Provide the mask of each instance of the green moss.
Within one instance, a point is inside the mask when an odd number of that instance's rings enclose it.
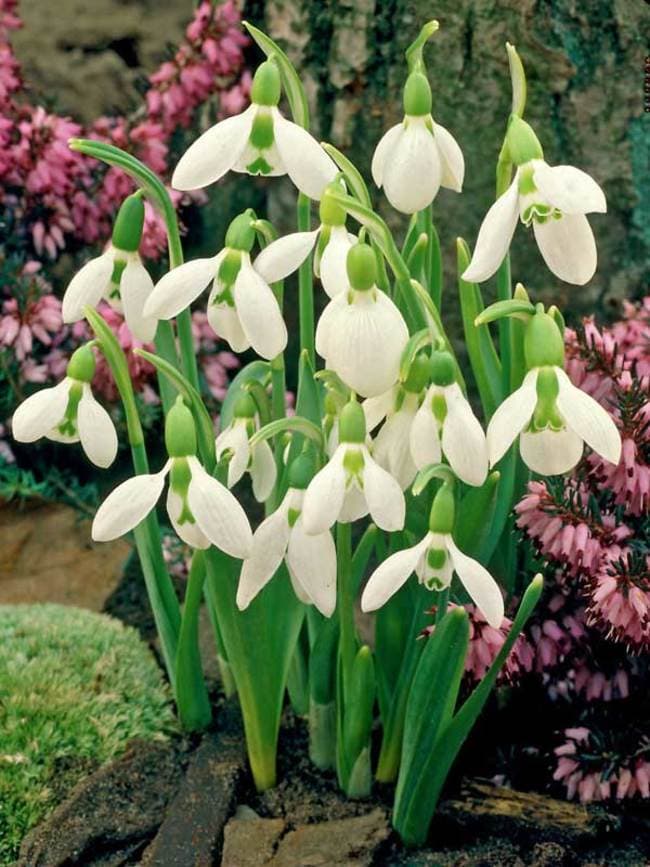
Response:
[[[170,696],[154,658],[135,631],[106,616],[71,607],[54,605],[0,605],[0,865],[13,862],[24,834],[40,820],[88,770],[120,754],[132,738],[162,738],[175,729]]]

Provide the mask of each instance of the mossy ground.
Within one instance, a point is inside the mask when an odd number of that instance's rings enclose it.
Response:
[[[39,821],[88,770],[118,755],[132,738],[161,738],[176,728],[168,691],[154,658],[135,631],[106,616],[71,607],[54,605],[0,606],[0,864],[11,863],[26,832]]]

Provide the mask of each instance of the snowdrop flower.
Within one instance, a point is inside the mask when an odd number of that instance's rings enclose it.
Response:
[[[621,454],[621,439],[617,427],[609,414],[592,397],[573,385],[564,370],[564,345],[562,335],[554,320],[539,306],[527,325],[524,340],[524,347],[528,371],[521,386],[499,406],[488,425],[487,440],[491,466],[498,462],[518,435],[520,436],[520,454],[525,464],[533,471],[543,475],[556,475],[570,471],[581,460],[584,442],[605,459],[617,465]]]
[[[401,488],[392,476],[376,463],[365,444],[366,433],[364,414],[360,405],[355,401],[350,401],[340,415],[339,427],[340,443],[326,466],[316,474],[306,491],[303,503],[303,525],[308,534],[318,535],[329,529],[335,522],[348,523],[370,514],[373,521],[383,530],[392,531],[403,528],[405,516],[405,501]]]
[[[593,212],[604,213],[607,208],[604,193],[596,182],[585,172],[570,166],[550,166],[544,161],[541,147],[530,126],[514,115],[506,137],[511,156],[517,167],[513,181],[507,191],[500,196],[487,212],[480,229],[471,262],[462,276],[465,281],[483,282],[496,272],[507,253],[518,219],[526,226],[532,226],[537,245],[549,269],[559,278],[569,283],[584,286],[596,272],[597,252],[594,236],[585,214]]]
[[[422,353],[414,359],[406,380],[383,395],[368,399],[362,403],[368,430],[373,430],[382,420],[386,419],[374,441],[373,456],[379,465],[388,471],[399,483],[403,491],[413,483],[417,470],[411,448],[411,432],[430,373],[430,362],[426,354]]]
[[[253,535],[252,554],[243,563],[236,599],[238,608],[243,611],[273,576],[284,558],[296,595],[307,604],[314,604],[324,616],[331,617],[336,605],[336,551],[333,539],[328,529],[314,535],[306,534],[302,513],[305,490],[313,474],[313,462],[304,454],[294,460],[290,470],[288,491],[277,510],[263,521]]]
[[[418,577],[419,581],[431,590],[440,590],[450,586],[454,571],[472,600],[490,625],[498,630],[505,614],[502,594],[495,580],[482,565],[459,550],[453,539],[454,509],[453,491],[445,483],[437,493],[432,507],[428,534],[414,546],[391,555],[373,572],[362,594],[361,607],[365,613],[382,607],[390,597],[399,590],[414,571]]]
[[[410,451],[417,470],[433,463],[440,463],[444,455],[457,476],[468,485],[480,486],[484,483],[488,470],[488,458],[486,437],[481,426],[456,380],[455,367],[451,355],[445,351],[437,351],[433,353],[431,365],[433,383],[428,390],[410,428]]]
[[[250,472],[254,496],[258,502],[264,502],[270,495],[276,482],[277,470],[273,453],[268,443],[264,441],[253,447],[249,446],[249,439],[257,430],[255,403],[250,395],[244,393],[236,402],[232,421],[219,435],[216,440],[216,455],[219,460],[226,450],[230,450],[232,454],[228,467],[228,487],[232,488],[242,477],[246,471]]]
[[[390,298],[376,286],[376,263],[374,251],[367,245],[360,243],[351,248],[347,257],[348,288],[334,297],[325,308],[319,320],[316,331],[316,350],[325,360],[326,367],[334,371],[350,389],[365,397],[373,397],[388,391],[398,378],[400,358],[408,340],[408,329],[400,312]]]
[[[461,192],[464,176],[464,158],[459,146],[453,136],[443,127],[434,122],[431,114],[432,96],[428,80],[423,73],[416,71],[409,74],[404,91],[404,120],[387,131],[377,145],[371,165],[371,172],[376,185],[383,188],[388,199],[392,206],[403,213],[412,214],[429,206],[437,194],[441,185],[457,192]]]
[[[205,470],[196,456],[196,434],[192,414],[179,397],[168,414],[165,425],[165,439],[169,459],[158,473],[137,475],[121,484],[111,493],[100,507],[92,523],[92,538],[96,541],[110,541],[134,529],[154,508],[162,493],[167,475],[170,481],[166,505],[169,518],[178,536],[187,544],[195,548],[206,549],[212,544],[231,556],[242,559],[250,554],[252,543],[252,534],[245,512],[232,493]]]
[[[139,340],[146,343],[154,339],[157,327],[157,317],[144,313],[145,304],[153,289],[153,282],[138,254],[144,220],[144,205],[140,194],[136,193],[123,201],[115,222],[111,242],[103,254],[89,261],[75,274],[67,288],[62,301],[62,316],[64,322],[69,323],[83,319],[85,306],[96,307],[102,298],[123,315],[131,333]]]
[[[20,442],[30,443],[44,437],[54,441],[66,443],[80,442],[88,459],[98,467],[107,468],[112,464],[117,454],[118,442],[116,431],[110,416],[94,397],[90,386],[95,370],[95,360],[91,346],[86,344],[75,351],[68,364],[65,378],[56,387],[44,389],[28,397],[15,411],[12,421],[13,437]]]
[[[337,172],[336,166],[319,144],[305,129],[285,119],[277,108],[281,93],[281,80],[276,64],[272,61],[265,61],[256,71],[251,90],[251,104],[243,113],[219,122],[204,133],[193,143],[180,160],[172,177],[172,186],[179,190],[192,190],[206,186],[218,180],[230,170],[254,175],[277,176],[288,174],[295,186],[312,199],[319,199],[325,186],[333,180]]]
[[[327,295],[331,298],[346,290],[349,285],[346,266],[347,255],[351,247],[357,243],[357,237],[349,233],[346,228],[346,212],[334,202],[326,189],[320,201],[320,214],[321,224],[316,231],[291,234],[278,239],[267,246],[256,259],[254,267],[269,284],[285,278],[298,269],[315,247],[316,253],[314,260],[314,272],[320,279]],[[330,187],[341,189],[338,184]]]
[[[257,354],[269,360],[281,353],[287,345],[287,331],[277,300],[269,286],[251,264],[250,253],[255,237],[253,211],[247,210],[232,221],[227,232],[224,249],[213,257],[193,260],[169,271],[156,285],[146,305],[145,312],[160,319],[171,319],[188,306],[201,294],[211,281],[213,285],[208,300],[207,316],[209,324],[220,337],[224,338],[235,352],[242,352],[252,346]]]

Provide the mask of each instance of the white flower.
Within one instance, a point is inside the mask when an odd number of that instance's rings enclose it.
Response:
[[[17,441],[29,443],[44,437],[55,441],[67,443],[80,442],[85,453],[92,463],[102,468],[110,466],[116,457],[118,446],[117,434],[110,416],[94,397],[89,383],[75,379],[68,375],[56,387],[43,389],[30,396],[16,409],[12,421],[13,436]]]
[[[233,452],[228,467],[228,487],[232,488],[242,477],[246,471],[250,472],[254,496],[258,502],[264,502],[270,495],[276,482],[277,470],[273,453],[268,443],[264,440],[251,448],[249,444],[249,435],[253,434],[257,426],[253,418],[235,415],[232,421],[219,435],[216,440],[216,455],[219,460],[226,450]]]
[[[285,278],[298,269],[320,240],[326,239],[323,247],[319,242],[314,263],[314,272],[321,280],[323,287],[330,298],[347,289],[349,285],[346,268],[347,255],[350,249],[358,240],[355,236],[349,233],[344,225],[321,226],[316,231],[291,234],[278,239],[267,246],[256,259],[254,265],[256,271],[270,284]]]
[[[504,615],[504,606],[502,594],[495,580],[482,565],[459,550],[450,533],[436,533],[429,531],[421,541],[414,546],[391,555],[373,572],[362,594],[361,603],[362,612],[377,610],[402,586],[414,571],[421,582],[431,589],[443,589],[449,586],[454,572],[458,575],[468,594],[491,626],[499,629]]]
[[[146,305],[146,312],[160,319],[171,319],[188,306],[213,282],[208,301],[207,315],[209,323],[218,335],[226,340],[235,352],[242,352],[252,346],[257,354],[269,360],[281,353],[287,345],[287,330],[277,301],[271,289],[251,264],[250,254],[244,250],[226,247],[214,257],[194,260],[169,271],[156,285]]]
[[[570,166],[551,167],[542,159],[532,159],[519,167],[508,190],[500,196],[488,211],[481,226],[471,262],[462,276],[465,281],[482,282],[495,273],[507,253],[518,219],[526,226],[532,225],[536,241],[547,266],[559,278],[573,284],[582,285],[588,282],[594,274],[597,263],[597,253],[594,237],[585,214],[593,212],[606,213],[606,201],[603,191],[587,173]]]
[[[387,198],[393,207],[406,214],[412,214],[427,207],[433,201],[441,185],[457,192],[461,192],[464,175],[464,160],[461,150],[453,136],[445,128],[432,121],[431,114],[414,116],[406,115],[403,121],[387,131],[377,145],[373,158],[371,168],[373,178],[378,188],[383,187]]]
[[[410,445],[410,432],[419,407],[419,394],[395,386],[388,393],[367,400],[362,404],[366,418],[367,429],[372,431],[385,417],[386,420],[375,439],[373,447],[373,456],[379,465],[388,471],[399,483],[402,490],[406,490],[411,484],[417,472]]]
[[[308,486],[303,503],[303,519],[305,532],[317,535],[326,531],[337,521],[344,523],[354,521],[370,513],[372,519],[382,530],[393,531],[403,528],[405,516],[405,502],[401,488],[391,475],[374,461],[366,445],[358,442],[341,442],[324,468],[319,471]]]
[[[239,610],[244,610],[272,577],[284,558],[288,569],[296,595],[304,602],[315,605],[324,616],[331,617],[336,605],[336,552],[334,542],[328,529],[315,535],[307,535],[303,523],[302,508],[305,491],[290,487],[278,509],[263,521],[254,533],[252,553],[243,563],[236,599]]]
[[[365,397],[377,396],[388,390],[397,381],[401,354],[408,341],[408,329],[398,308],[384,292],[374,286],[368,290],[358,291],[351,288],[335,296],[325,308],[319,320],[316,331],[316,350],[325,360],[326,367],[336,372],[346,385],[359,394]]]
[[[98,510],[92,525],[92,538],[96,541],[110,541],[123,535],[136,527],[155,506],[162,493],[167,475],[172,474],[166,504],[170,520],[178,536],[192,547],[206,549],[212,544],[231,556],[242,559],[250,554],[252,543],[252,534],[245,512],[230,491],[207,473],[195,456],[190,455],[185,457],[170,458],[159,473],[137,475],[121,484],[110,494]]]
[[[67,323],[79,321],[83,318],[84,306],[96,307],[103,298],[115,309],[123,314],[130,332],[140,341],[149,342],[154,339],[157,327],[157,318],[144,312],[145,303],[153,290],[153,282],[137,251],[124,251],[110,244],[104,253],[88,262],[75,274],[67,288],[62,301],[62,320]]]
[[[431,385],[411,425],[409,437],[410,452],[418,470],[432,463],[440,463],[444,455],[456,475],[468,485],[481,486],[486,479],[488,468],[488,458],[485,434],[457,382],[446,385]]]
[[[497,463],[519,434],[521,457],[530,469],[543,475],[555,475],[567,472],[577,465],[582,455],[585,442],[602,457],[614,464],[618,464],[621,453],[620,435],[610,415],[590,396],[573,385],[564,370],[556,366],[532,368],[527,374],[521,386],[499,406],[488,425],[487,440],[491,466]]]

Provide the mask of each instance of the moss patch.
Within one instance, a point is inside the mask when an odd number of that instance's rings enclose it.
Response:
[[[175,728],[169,693],[153,656],[134,630],[108,617],[72,607],[46,604],[36,605],[0,606],[0,864],[11,863],[26,832],[59,802],[73,784],[93,768],[119,754],[131,738],[163,738]]]

